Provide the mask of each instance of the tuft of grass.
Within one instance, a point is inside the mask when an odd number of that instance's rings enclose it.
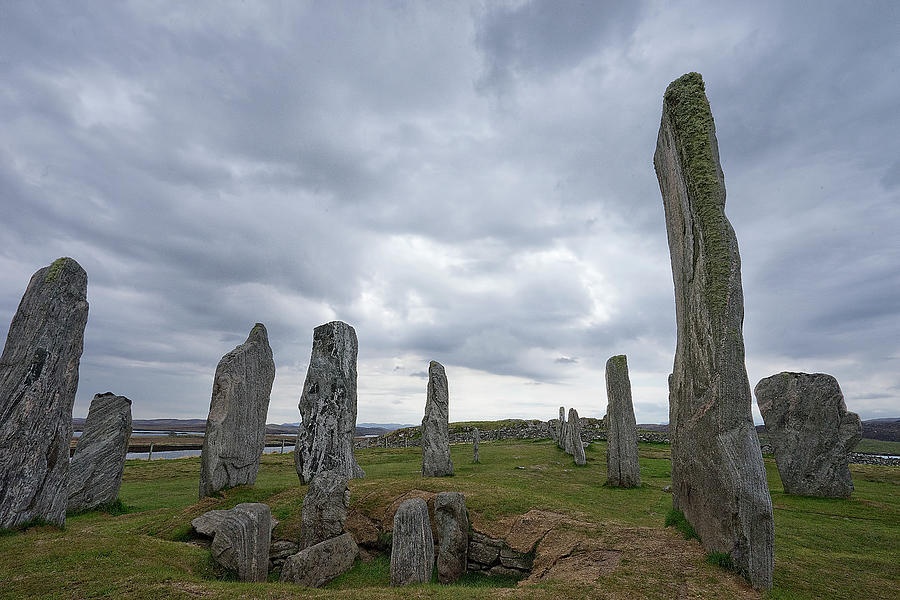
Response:
[[[723,552],[711,552],[707,554],[706,562],[732,572],[736,572],[736,568],[732,557],[729,553]]]
[[[171,532],[171,533],[167,538],[172,541],[183,542],[187,542],[196,538],[192,525],[188,523],[179,526]]]
[[[121,499],[117,498],[115,501],[90,509],[75,511],[67,513],[67,517],[72,517],[95,512],[100,512],[108,514],[112,516],[118,516],[128,514],[131,510]]]
[[[224,567],[217,562],[215,560],[210,552],[205,552],[204,556],[200,559],[197,569],[199,576],[204,579],[231,582],[240,581],[237,573]]]
[[[672,508],[669,511],[665,519],[665,527],[674,527],[684,535],[685,539],[700,539],[694,528],[686,518],[682,511]]]

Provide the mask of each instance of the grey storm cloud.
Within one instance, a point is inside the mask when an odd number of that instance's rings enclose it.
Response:
[[[603,416],[604,364],[609,355],[628,353],[639,422],[667,421],[666,381],[675,347],[674,303],[661,200],[652,165],[663,92],[668,82],[687,71],[703,72],[716,123],[728,191],[727,211],[737,233],[743,260],[747,357],[751,382],[783,369],[831,372],[839,378],[850,408],[866,417],[895,416],[900,408],[900,164],[897,160],[900,45],[897,3],[532,2],[95,3],[43,2],[6,4],[0,24],[0,196],[0,319],[9,323],[31,273],[61,255],[73,256],[88,270],[90,311],[75,414],[83,416],[93,393],[109,390],[132,397],[140,417],[202,417],[207,411],[215,363],[259,320],[267,324],[278,368],[269,420],[294,422],[314,326],[336,318],[354,324],[360,340],[360,420],[417,422],[425,398],[421,375],[432,358],[448,366],[455,419],[555,415],[561,398],[584,414]]]

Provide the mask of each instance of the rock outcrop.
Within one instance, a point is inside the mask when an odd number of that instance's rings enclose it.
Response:
[[[296,469],[302,483],[309,483],[319,471],[326,470],[341,473],[350,479],[366,476],[353,455],[353,439],[355,431],[357,410],[357,364],[358,344],[355,329],[342,321],[334,321],[314,328],[312,352],[307,374],[299,404],[302,421],[299,427],[294,457]]]
[[[606,364],[606,381],[608,402],[606,423],[608,428],[607,463],[607,484],[619,487],[639,487],[641,483],[638,457],[637,434],[626,355],[617,355],[609,359]]]
[[[213,538],[210,550],[214,559],[225,568],[235,572],[241,581],[262,582],[267,580],[271,534],[274,525],[269,507],[261,503],[241,503],[231,509],[210,511],[192,521],[192,525],[197,532]]]
[[[58,525],[64,525],[68,498],[67,478],[72,427],[72,410],[78,383],[79,363],[83,348],[84,331],[88,316],[87,289],[87,274],[76,261],[70,258],[62,258],[39,270],[32,276],[8,330],[8,336],[0,361],[0,529],[10,528],[38,519]]]
[[[350,494],[347,477],[341,473],[330,471],[320,471],[312,480],[302,506],[300,541],[300,550],[307,548],[329,539],[339,536],[344,533],[344,529],[350,502]]]
[[[428,477],[439,477],[453,475],[453,466],[450,455],[449,434],[449,395],[447,379],[444,368],[441,364],[435,361],[431,361],[429,367],[429,380],[427,386],[427,397],[424,417],[422,423],[422,475]]]
[[[67,479],[69,512],[89,510],[114,502],[120,489],[132,426],[131,402],[128,398],[109,393],[95,395],[91,403],[81,436],[78,440],[75,452],[70,464]]]
[[[474,428],[473,435],[473,463],[480,463],[479,453],[480,433],[478,428]]]
[[[439,583],[445,584],[454,582],[466,571],[468,542],[469,522],[465,504],[465,498],[463,494],[458,492],[439,492],[435,498],[435,517],[437,524],[439,542],[437,554],[437,570]]]
[[[771,502],[760,448],[752,419],[750,390],[745,367],[742,330],[743,300],[737,239],[724,211],[726,197],[713,120],[701,75],[691,72],[674,81],[666,90],[654,162],[664,205],[676,299],[677,343],[673,372],[669,377],[673,504],[696,529],[707,552],[729,553],[737,569],[758,589],[769,589],[772,584],[774,534]]]
[[[858,414],[847,411],[843,395],[837,380],[832,375],[784,372],[761,380],[755,387],[756,396],[783,485],[786,493],[819,497],[848,498],[854,489],[848,465],[850,452],[861,438],[861,423]]]
[[[211,401],[202,451],[199,493],[200,499],[224,488],[240,485],[253,485],[257,477],[260,459],[265,447],[265,426],[271,391],[275,375],[275,365],[265,326],[258,322],[252,329],[246,341],[225,355],[218,364],[214,378]]]
[[[582,436],[582,426],[576,409],[570,407],[566,429],[566,451],[572,455],[576,465],[586,465],[586,458]]]
[[[394,517],[393,527],[391,560],[390,564],[391,586],[399,586],[418,583],[426,583],[430,581],[435,561],[435,550],[427,504],[422,498],[412,498],[401,503]]]
[[[359,549],[353,538],[348,532],[339,536],[331,538],[304,549],[285,560],[282,569],[280,581],[292,583],[314,588],[321,587],[350,569],[353,565],[359,553]]]

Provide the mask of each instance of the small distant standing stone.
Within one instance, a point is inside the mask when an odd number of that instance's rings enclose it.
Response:
[[[843,395],[837,380],[832,375],[783,372],[761,380],[755,387],[756,397],[775,456],[776,463],[786,493],[819,497],[846,498],[850,496],[854,488],[848,464],[850,452],[861,438],[861,423],[858,414],[847,411]]]
[[[626,355],[617,355],[609,359],[606,364],[606,380],[608,404],[607,426],[608,430],[607,461],[607,480],[609,485],[620,487],[639,487],[641,483],[638,457],[637,434]]]
[[[576,409],[570,408],[568,417],[567,431],[568,435],[567,442],[576,465],[586,465],[586,460],[584,446],[582,440],[582,426]]]
[[[111,393],[96,394],[91,403],[82,434],[79,438],[69,467],[68,480],[68,511],[80,511],[92,509],[114,502],[118,496],[132,428],[131,399]]]
[[[558,446],[562,449],[566,449],[565,443],[566,437],[566,431],[565,408],[560,405],[559,410],[558,440],[557,438]]]
[[[83,348],[84,331],[88,315],[87,274],[77,262],[70,258],[61,258],[33,274],[10,325],[7,340],[0,359],[0,529],[10,528],[38,518],[57,525],[65,524],[68,494],[67,479],[72,434],[72,410],[78,383],[79,363]]]
[[[267,580],[271,534],[273,524],[269,507],[265,504],[257,503],[242,503],[229,510],[211,511],[193,520],[192,525],[200,533],[213,536],[210,550],[215,560],[224,567],[237,573],[240,581],[263,582]]]
[[[348,486],[348,479],[343,474],[332,471],[321,471],[315,476],[303,501],[301,520],[300,543],[300,551],[326,540],[343,534],[350,502],[350,492]]]
[[[280,581],[316,588],[321,587],[347,571],[352,567],[359,553],[359,549],[351,534],[346,533],[339,536],[325,540],[305,549],[287,558],[283,564]]]
[[[422,498],[412,498],[401,503],[394,517],[390,571],[392,587],[420,583],[426,583],[430,581],[435,561],[435,551],[427,504]]]
[[[435,498],[435,515],[439,537],[439,546],[437,554],[437,569],[439,582],[443,584],[453,583],[466,571],[469,523],[465,503],[465,496],[458,492],[439,492]]]
[[[216,369],[201,458],[199,497],[209,496],[222,489],[239,485],[253,485],[256,481],[261,456],[265,447],[265,427],[271,391],[275,375],[275,365],[265,326],[256,322],[245,342],[223,356]]]
[[[422,444],[423,452],[422,475],[428,477],[439,477],[453,475],[453,465],[450,455],[449,432],[449,393],[447,379],[444,368],[441,364],[435,361],[431,361],[429,367],[429,380],[427,386],[427,396],[424,417],[422,423]]]
[[[478,428],[474,428],[473,437],[473,463],[479,463],[479,451],[480,433]]]

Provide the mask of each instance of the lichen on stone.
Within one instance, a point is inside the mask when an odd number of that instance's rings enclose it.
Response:
[[[66,257],[61,257],[56,260],[51,264],[45,277],[45,283],[49,283],[55,280],[59,275],[62,270],[65,266],[67,262],[72,259]]]

